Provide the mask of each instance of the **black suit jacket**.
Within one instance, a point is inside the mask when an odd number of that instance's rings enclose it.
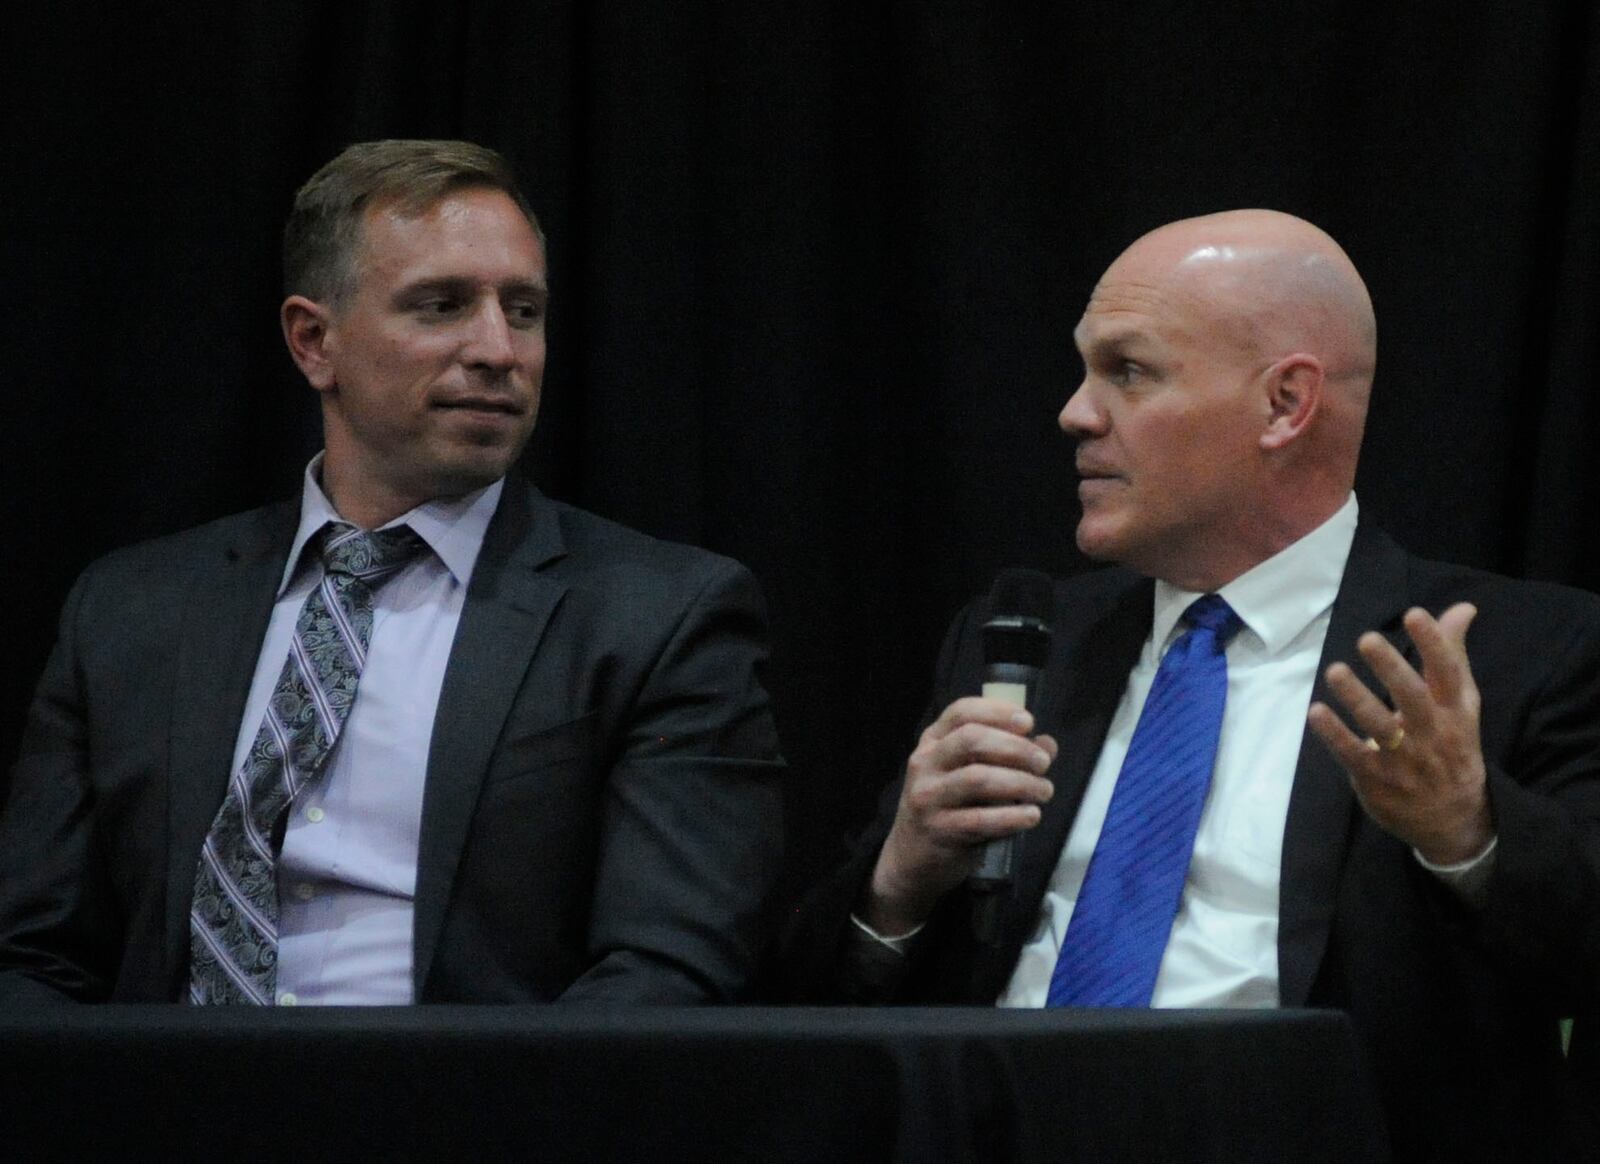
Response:
[[[1303,741],[1287,818],[1281,870],[1279,969],[1282,1005],[1344,1008],[1350,1013],[1369,1060],[1399,1158],[1565,1159],[1569,1119],[1562,1097],[1571,1085],[1559,1048],[1557,1019],[1572,1012],[1593,1023],[1600,971],[1600,600],[1577,591],[1510,580],[1411,557],[1380,533],[1361,527],[1331,617],[1315,695],[1325,698],[1320,672],[1338,658],[1366,673],[1353,647],[1361,632],[1378,628],[1416,662],[1399,620],[1413,604],[1437,612],[1466,599],[1480,607],[1467,644],[1483,698],[1482,733],[1499,842],[1487,903],[1471,913],[1416,863],[1408,847],[1376,827],[1362,813],[1337,762],[1308,731]],[[1152,617],[1153,582],[1116,568],[1057,584],[1053,644],[1038,704],[1038,729],[1056,737],[1061,750],[1050,774],[1057,790],[1039,825],[1022,839],[1014,891],[1004,902],[992,948],[972,937],[973,898],[964,888],[949,894],[916,942],[896,1002],[992,1004],[1005,986],[1027,937]],[[859,897],[893,818],[900,788],[895,783],[849,861],[807,900],[785,942],[793,995],[811,1001],[840,997],[839,971],[851,907]],[[958,617],[945,643],[929,717],[981,682],[981,601]]]
[[[553,501],[509,478],[473,574],[440,696],[426,774],[416,889],[414,941],[416,996],[423,1001],[711,1001],[737,998],[747,987],[779,858],[781,760],[758,669],[764,657],[764,611],[754,580],[731,560],[653,539]],[[282,504],[120,551],[86,569],[66,602],[58,643],[38,688],[0,831],[0,999],[172,1001],[186,983],[189,904],[199,847],[222,798],[251,678],[298,517],[297,504]]]

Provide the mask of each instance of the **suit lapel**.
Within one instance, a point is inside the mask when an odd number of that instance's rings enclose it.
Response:
[[[214,558],[194,564],[186,575],[188,593],[177,650],[175,684],[169,732],[166,938],[169,966],[185,964],[189,940],[188,909],[200,847],[225,792],[243,711],[298,516],[298,503],[287,502],[245,516],[238,534]]]
[[[454,877],[486,772],[514,698],[521,687],[549,618],[567,589],[564,584],[537,571],[566,553],[555,508],[528,484],[509,477],[474,570],[442,685],[427,765],[415,894],[414,981],[420,999],[441,931]]]
[[[1326,949],[1340,875],[1359,811],[1344,771],[1309,728],[1304,732],[1285,829],[1280,880],[1279,971],[1281,1005],[1305,1006]],[[1354,651],[1357,638],[1367,630],[1380,630],[1406,654],[1408,646],[1399,621],[1407,606],[1407,571],[1405,553],[1381,533],[1361,525],[1357,532],[1331,617],[1312,697],[1338,707],[1330,697],[1322,674],[1333,661],[1343,660],[1371,684],[1370,674]]]

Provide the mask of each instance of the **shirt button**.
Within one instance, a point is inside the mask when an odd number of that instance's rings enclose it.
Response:
[[[306,819],[312,823],[319,823],[324,820],[325,815],[324,811],[319,807],[313,806],[307,808],[305,812]]]
[[[278,995],[277,1002],[279,1006],[293,1006],[297,1005],[298,1001],[297,995],[292,992],[284,992]]]
[[[303,882],[294,885],[294,893],[297,899],[303,902],[310,902],[316,895],[316,889],[312,884]]]

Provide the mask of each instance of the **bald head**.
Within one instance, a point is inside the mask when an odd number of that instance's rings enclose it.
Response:
[[[1353,481],[1375,364],[1376,331],[1370,296],[1349,257],[1327,234],[1306,221],[1272,210],[1239,210],[1174,222],[1138,238],[1103,274],[1074,336],[1085,361],[1085,380],[1062,411],[1061,426],[1080,441],[1078,460],[1084,516],[1078,531],[1079,547],[1193,589],[1215,589],[1315,528],[1345,502]]]
[[[1183,220],[1160,227],[1134,242],[1107,271],[1101,285],[1129,279],[1168,284],[1173,293],[1186,297],[1199,315],[1209,317],[1217,339],[1229,340],[1269,360],[1299,350],[1318,356],[1330,378],[1353,383],[1365,402],[1376,360],[1376,324],[1369,293],[1347,254],[1330,236],[1309,222],[1281,212],[1253,209],[1229,211]]]

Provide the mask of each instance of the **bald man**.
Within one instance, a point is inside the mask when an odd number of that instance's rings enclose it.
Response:
[[[1053,641],[1034,715],[981,697],[983,601],[968,607],[947,635],[926,727],[856,858],[810,897],[788,939],[788,961],[799,998],[1021,1006],[1336,1007],[1350,1012],[1382,1096],[1399,1158],[1555,1159],[1571,1149],[1558,1018],[1594,1009],[1600,962],[1600,605],[1592,596],[1418,560],[1361,520],[1352,487],[1375,366],[1376,332],[1370,298],[1347,254],[1316,226],[1278,212],[1237,211],[1172,223],[1139,239],[1105,271],[1074,334],[1086,373],[1058,420],[1077,445],[1082,551],[1119,566],[1056,584]],[[985,841],[1018,837],[1014,889],[994,896],[968,882]]]

